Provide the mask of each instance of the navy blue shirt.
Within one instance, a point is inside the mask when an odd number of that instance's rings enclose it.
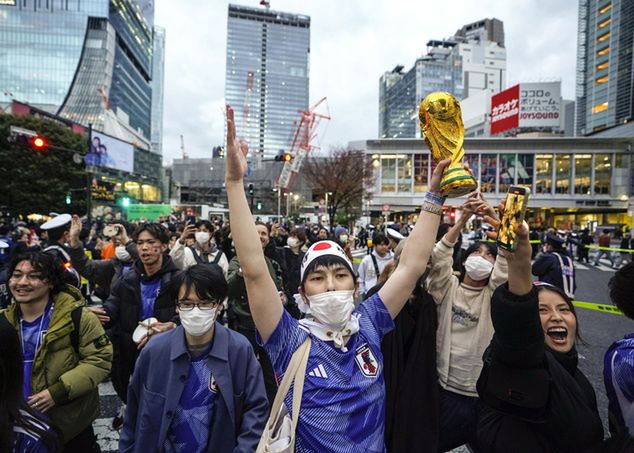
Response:
[[[141,281],[140,285],[141,289],[141,321],[146,319],[154,316],[154,305],[159,293],[161,281],[160,279],[155,279],[157,280],[147,282]]]

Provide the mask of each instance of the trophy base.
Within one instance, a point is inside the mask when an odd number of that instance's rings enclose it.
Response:
[[[459,163],[452,163],[444,172],[440,186],[440,190],[443,196],[450,198],[456,198],[467,194],[477,189],[477,182],[473,176]]]

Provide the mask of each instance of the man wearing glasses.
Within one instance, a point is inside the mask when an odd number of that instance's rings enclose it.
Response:
[[[255,452],[268,414],[268,404],[261,369],[248,339],[215,321],[227,293],[227,283],[220,267],[197,264],[173,277],[168,294],[176,304],[182,325],[155,338],[141,351],[129,388],[123,428],[121,432],[119,448],[121,452],[163,451],[167,453],[182,451],[201,453],[208,452]]]

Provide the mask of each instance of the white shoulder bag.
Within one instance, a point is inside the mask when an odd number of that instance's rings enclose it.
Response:
[[[283,379],[279,387],[271,409],[270,415],[255,453],[293,453],[295,448],[295,436],[300,410],[306,369],[311,343],[310,335],[293,354]],[[292,405],[292,419],[284,404],[284,399],[294,381]]]

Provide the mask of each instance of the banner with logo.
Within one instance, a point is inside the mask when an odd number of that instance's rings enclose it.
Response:
[[[561,82],[541,82],[537,83],[520,83],[520,109],[519,128],[547,127],[552,127],[557,128],[560,126]]]
[[[115,201],[115,192],[116,184],[102,181],[93,181],[93,183],[91,186],[91,196],[92,200],[101,201]]]
[[[516,85],[491,97],[491,136],[511,129],[519,127],[520,101],[520,85]]]

